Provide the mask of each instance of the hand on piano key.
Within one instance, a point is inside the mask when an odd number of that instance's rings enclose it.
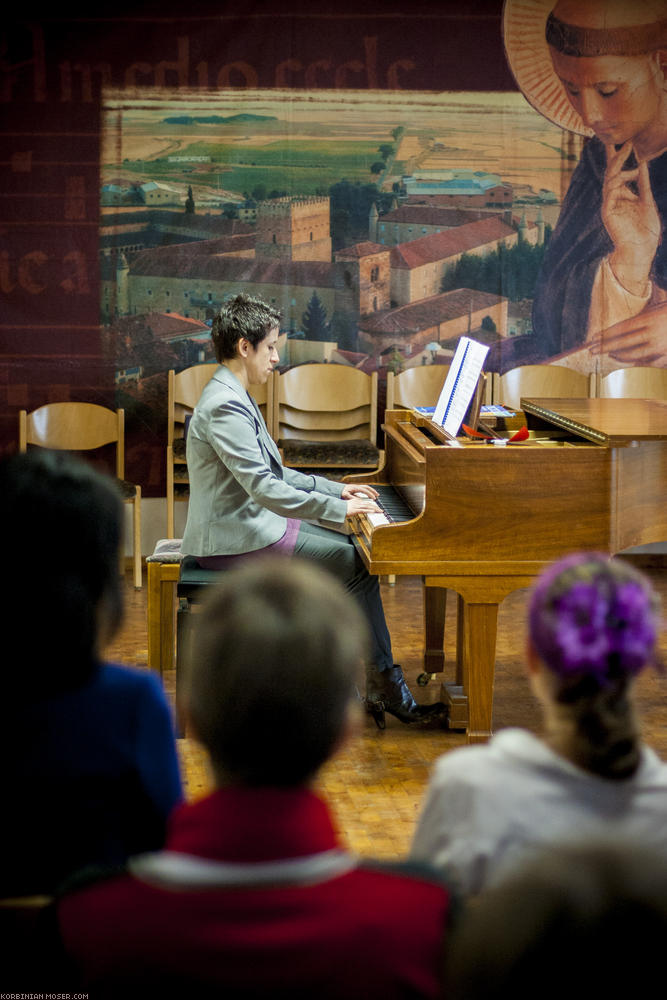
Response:
[[[347,499],[347,517],[349,517],[363,513],[368,515],[381,514],[380,508],[376,502],[364,493],[356,492]]]
[[[365,484],[351,484],[344,485],[341,494],[341,499],[348,500],[354,498],[369,498],[375,501],[378,497],[378,491],[375,487]]]

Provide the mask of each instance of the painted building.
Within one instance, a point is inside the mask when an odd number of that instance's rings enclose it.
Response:
[[[439,294],[445,274],[465,254],[484,256],[497,250],[501,244],[509,248],[517,243],[520,229],[507,224],[500,215],[491,215],[471,223],[395,246],[391,250],[391,300],[396,307]],[[522,234],[526,240],[534,244],[538,238],[538,229],[536,225],[522,220]]]
[[[479,171],[461,169],[455,170],[422,171],[417,174],[403,177],[402,187],[409,198],[437,196],[441,205],[449,203],[458,207],[506,207],[511,206],[513,199],[512,185],[503,182],[500,176]]]
[[[267,259],[302,261],[331,261],[332,246],[330,232],[330,199],[314,197],[292,198],[286,197],[262,202],[257,205],[256,230],[256,244],[257,256]]]
[[[369,221],[369,239],[386,246],[393,246],[464,225],[488,217],[491,209],[462,209],[454,207],[429,204],[405,204],[378,217],[377,210]],[[511,210],[507,209],[502,216],[507,223],[511,223]]]
[[[376,357],[384,351],[396,346],[403,348],[409,346],[412,355],[432,342],[440,343],[455,340],[481,328],[483,321],[491,320],[495,327],[494,340],[507,335],[508,300],[504,297],[485,292],[468,289],[458,289],[395,308],[360,318],[359,349]]]
[[[202,320],[211,319],[224,301],[242,291],[263,298],[282,312],[281,330],[298,330],[312,294],[316,292],[330,319],[333,313],[335,300],[335,268],[328,262],[251,259],[215,252],[216,241],[204,241],[199,243],[162,248],[141,253],[131,264],[127,276],[127,312],[137,314],[147,312],[177,312]]]

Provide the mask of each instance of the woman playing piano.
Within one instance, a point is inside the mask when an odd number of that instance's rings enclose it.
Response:
[[[190,501],[182,548],[205,568],[222,569],[248,557],[272,551],[316,561],[338,577],[359,602],[371,629],[372,661],[368,668],[366,706],[382,729],[385,710],[404,723],[421,722],[443,711],[443,705],[417,705],[409,690],[399,665],[395,666],[377,578],[368,574],[349,536],[311,522],[324,521],[340,527],[353,514],[379,510],[374,487],[339,483],[284,467],[278,450],[248,389],[252,385],[265,384],[278,360],[279,313],[260,299],[241,294],[224,304],[213,323],[212,335],[219,367],[204,390],[192,416],[187,435],[187,461],[190,483]]]

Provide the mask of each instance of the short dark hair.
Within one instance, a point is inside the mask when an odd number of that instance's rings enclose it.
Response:
[[[366,624],[356,603],[332,575],[297,558],[259,556],[239,567],[225,572],[197,619],[197,631],[190,675],[186,682],[186,704],[197,735],[211,756],[216,771],[223,779],[249,786],[296,786],[310,778],[331,755],[341,737],[367,646]]]
[[[255,348],[280,321],[280,313],[263,300],[244,294],[239,294],[224,304],[213,320],[212,329],[212,337],[218,362],[221,363],[234,357],[236,352],[236,345],[240,339],[244,338]]]
[[[5,682],[24,697],[40,698],[80,686],[95,671],[100,608],[104,600],[107,620],[115,632],[122,618],[122,592],[120,578],[119,552],[122,533],[123,503],[115,481],[71,454],[44,449],[35,449],[0,461],[0,521],[5,527],[1,591],[7,645],[15,634],[22,656]]]

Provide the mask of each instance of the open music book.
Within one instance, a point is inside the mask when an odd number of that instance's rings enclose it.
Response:
[[[477,410],[474,423],[479,415],[479,406],[481,402],[481,387],[480,378],[484,361],[488,352],[489,347],[467,337],[461,337],[432,418],[433,421],[441,426],[448,437],[456,438],[469,407],[476,396]]]

